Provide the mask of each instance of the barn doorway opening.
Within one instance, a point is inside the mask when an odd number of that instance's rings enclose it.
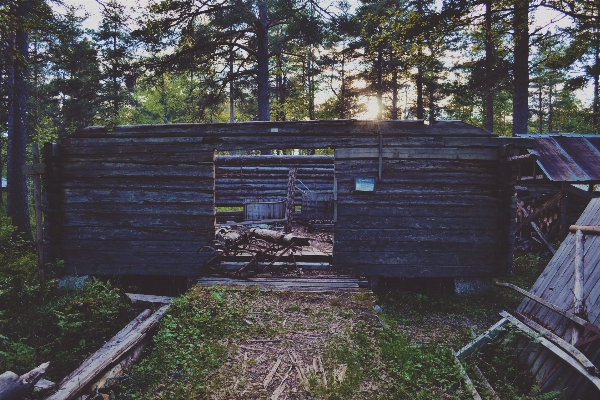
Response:
[[[270,155],[262,155],[257,151],[216,151],[215,156],[215,256],[207,261],[205,272],[240,275],[281,274],[305,274],[311,271],[322,271],[331,269],[334,237],[334,160],[333,151],[329,149],[313,150],[272,150]]]

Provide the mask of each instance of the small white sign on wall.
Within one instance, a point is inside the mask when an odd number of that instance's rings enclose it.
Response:
[[[376,179],[373,177],[356,177],[355,180],[355,191],[370,192],[374,192]]]

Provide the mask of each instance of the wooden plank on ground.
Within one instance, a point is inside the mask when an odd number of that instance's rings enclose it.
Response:
[[[583,366],[566,352],[556,345],[554,344],[544,337],[538,337],[536,340],[542,345],[589,380],[596,388],[600,389],[600,378],[589,373],[584,366]],[[504,318],[506,318],[520,330],[537,338],[536,332],[520,321],[511,315],[504,311],[500,313]]]
[[[165,305],[152,314],[150,310],[146,310],[131,322],[104,345],[95,353],[90,356],[74,371],[61,381],[58,388],[55,393],[45,399],[47,400],[67,400],[73,398],[99,375],[111,365],[117,361],[145,337],[151,330],[161,319],[170,306]]]

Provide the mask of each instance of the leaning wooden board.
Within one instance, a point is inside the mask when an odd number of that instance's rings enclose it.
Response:
[[[170,306],[165,304],[154,313],[149,310],[144,311],[97,351],[89,357],[74,371],[62,380],[53,394],[46,398],[46,400],[66,400],[74,398],[80,392],[85,389],[108,369],[118,363],[120,359],[124,356],[139,343],[143,340],[162,318]]]

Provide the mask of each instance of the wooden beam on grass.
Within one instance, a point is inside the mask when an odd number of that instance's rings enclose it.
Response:
[[[474,400],[482,400],[481,396],[480,396],[475,387],[472,381],[469,377],[466,371],[462,365],[456,353],[453,352],[455,362],[459,369],[460,374],[465,382],[467,389],[471,394]]]
[[[600,372],[590,360],[574,346],[544,327],[520,313],[516,312],[515,315],[519,320],[532,329],[561,348],[575,359],[594,376],[600,376]]]
[[[482,372],[477,366],[474,366],[474,370],[477,377],[481,382],[490,395],[492,400],[500,400],[500,398],[499,397]]]
[[[568,353],[544,337],[540,337],[535,331],[516,318],[505,311],[503,311],[499,314],[506,318],[520,330],[537,338],[535,342],[539,343],[577,371],[586,378],[600,390],[600,378],[591,374],[588,370],[577,361]]]
[[[503,328],[509,321],[503,318],[491,327],[488,330],[466,345],[455,354],[460,359],[468,356],[475,351],[481,347],[495,339],[502,330]]]
[[[145,310],[97,351],[86,359],[79,367],[60,382],[59,387],[55,393],[45,399],[47,400],[67,400],[72,399],[85,389],[101,374],[107,369],[116,363],[130,350],[143,340],[162,318],[170,306],[166,305],[157,310],[154,314],[149,310]]]
[[[149,295],[142,294],[126,293],[129,298],[133,304],[138,305],[145,304],[143,305],[166,304],[170,304],[174,299],[174,297],[163,296]]]

